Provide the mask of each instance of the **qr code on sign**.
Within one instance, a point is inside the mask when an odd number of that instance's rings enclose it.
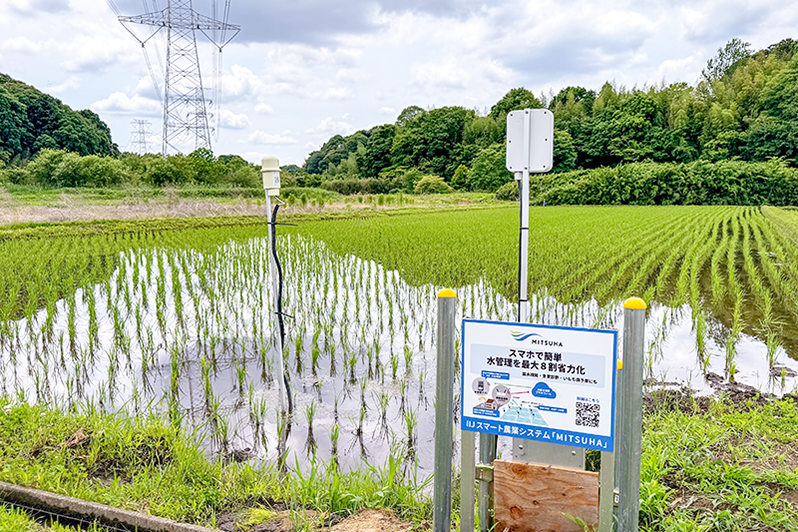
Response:
[[[576,401],[576,416],[575,423],[577,426],[581,426],[595,428],[599,427],[600,411],[600,404],[596,403],[589,403]]]

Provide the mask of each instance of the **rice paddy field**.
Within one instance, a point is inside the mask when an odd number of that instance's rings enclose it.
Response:
[[[516,318],[518,208],[494,206],[323,220],[295,219],[297,227],[279,227],[277,245],[284,275],[283,308],[287,335],[282,353],[277,353],[265,223],[226,224],[218,227],[166,227],[132,223],[113,231],[29,229],[3,232],[0,244],[0,395],[65,410],[159,414],[194,435],[208,451],[231,459],[280,464],[302,470],[321,460],[345,471],[396,461],[404,474],[421,477],[431,471],[434,425],[436,294],[443,286],[457,289],[460,316],[511,321]],[[531,320],[536,323],[609,328],[622,328],[622,300],[636,294],[648,301],[646,365],[648,379],[709,393],[720,382],[736,382],[778,395],[795,391],[798,344],[798,211],[716,205],[711,207],[533,207],[530,216],[530,262]],[[291,413],[280,414],[277,363],[282,355],[293,399]]]

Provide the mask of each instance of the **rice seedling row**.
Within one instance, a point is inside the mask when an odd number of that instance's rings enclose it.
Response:
[[[499,320],[515,319],[517,212],[498,208],[347,220],[314,221],[281,230],[277,245],[285,276],[286,338],[282,353],[276,353],[265,228],[251,225],[170,231],[50,238],[46,241],[12,240],[0,241],[0,394],[71,408],[160,412],[176,425],[190,426],[211,451],[238,458],[258,457],[298,468],[321,458],[344,470],[399,459],[403,475],[431,469],[433,426],[435,295],[442,286],[458,288],[460,315]],[[649,302],[649,375],[678,377],[699,388],[710,370],[761,387],[789,389],[793,381],[788,370],[798,342],[798,331],[784,319],[798,313],[793,299],[785,300],[798,289],[798,250],[758,209],[727,207],[539,208],[531,210],[530,309],[535,322],[576,326],[620,327],[619,301],[631,295],[643,295]],[[283,417],[277,407],[277,357],[283,358],[294,400],[293,414]]]

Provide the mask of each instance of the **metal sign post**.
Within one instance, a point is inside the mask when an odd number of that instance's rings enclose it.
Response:
[[[450,289],[444,289],[438,293],[437,359],[435,416],[434,496],[433,531],[438,532],[449,532],[451,523],[451,505],[453,422],[453,384],[455,372],[455,337],[456,293]]]
[[[520,186],[519,290],[518,322],[525,323],[529,322],[528,297],[528,244],[529,222],[529,173],[547,173],[553,168],[553,113],[544,109],[526,109],[509,113],[507,119],[507,155],[506,166],[514,175]],[[518,461],[528,462],[533,461],[555,465],[584,468],[585,453],[583,449],[548,443],[530,443],[518,438],[513,438],[513,458]]]
[[[647,306],[641,298],[629,298],[624,304],[623,368],[622,373],[622,388],[623,392],[618,421],[620,438],[614,464],[616,476],[615,484],[619,492],[617,516],[618,532],[637,532],[639,515],[642,426],[642,391],[643,383],[645,314]]]

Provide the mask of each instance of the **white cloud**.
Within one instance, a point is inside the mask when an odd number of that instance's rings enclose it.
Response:
[[[71,72],[92,71],[103,71],[114,65],[123,64],[135,64],[141,62],[140,52],[132,53],[132,43],[120,33],[119,38],[111,38],[107,35],[79,35],[69,42],[61,46],[62,54],[67,58],[60,63],[64,69]]]
[[[348,121],[349,115],[348,113],[338,117],[334,117],[330,116],[323,119],[316,126],[305,131],[305,133],[312,134],[324,133],[332,135],[337,134],[347,135],[357,130]]]
[[[12,10],[22,15],[33,16],[41,12],[56,13],[66,11],[69,7],[69,0],[10,0],[10,6]]]
[[[660,79],[680,79],[683,72],[700,70],[706,61],[693,55],[687,57],[679,59],[671,59],[663,61],[657,68],[657,77]],[[654,82],[658,80],[650,80]]]
[[[240,155],[243,159],[253,164],[260,166],[262,158],[266,155],[262,152],[256,151],[247,151]]]
[[[57,42],[53,39],[49,39],[41,41],[34,41],[25,36],[21,36],[19,37],[11,38],[4,40],[0,46],[3,50],[31,54],[36,54],[41,53],[43,50],[55,48]]]
[[[126,39],[116,38],[110,38],[106,35],[75,35],[63,41],[51,38],[36,40],[23,36],[6,39],[0,45],[1,49],[18,53],[38,56],[44,53],[60,62],[59,66],[69,72],[94,71],[102,71],[112,65],[120,64],[130,64],[140,59],[139,55],[131,53],[130,45]]]
[[[140,78],[136,85],[135,90],[136,94],[150,99],[159,100],[162,98],[162,88],[159,86],[155,86],[152,79],[149,75],[147,75]]]
[[[58,94],[62,93],[68,90],[75,89],[80,87],[80,78],[73,75],[68,78],[67,80],[60,84],[52,86],[49,86],[44,89],[46,93]]]
[[[219,113],[219,122],[221,127],[232,129],[246,129],[251,123],[246,114],[236,114],[231,111],[223,108]]]
[[[352,97],[352,92],[349,88],[343,87],[330,87],[323,92],[322,98],[326,100],[344,100],[348,99]]]
[[[342,68],[337,71],[335,75],[335,79],[341,82],[359,82],[367,78],[365,75],[360,69],[352,68]]]
[[[156,116],[161,115],[162,107],[160,103],[137,95],[131,98],[121,92],[115,92],[107,98],[93,103],[89,107],[94,111],[100,113],[129,114]]]
[[[236,64],[231,67],[230,72],[222,75],[222,94],[225,101],[238,100],[251,101],[264,93],[265,89],[265,85],[263,81],[248,68]]]
[[[261,130],[257,130],[248,137],[247,142],[255,144],[272,145],[287,145],[296,144],[298,141],[292,136],[291,132],[287,130],[280,134],[268,134]]]
[[[268,104],[264,103],[259,103],[254,108],[257,113],[269,115],[274,113],[274,110],[272,106]]]
[[[391,115],[396,114],[396,110],[394,108],[390,107],[381,107],[378,113]]]

